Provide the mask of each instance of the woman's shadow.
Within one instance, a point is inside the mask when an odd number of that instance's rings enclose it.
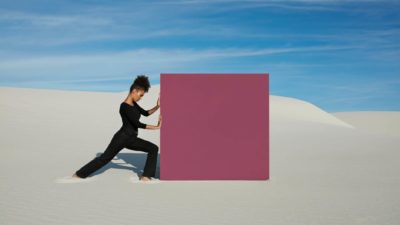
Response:
[[[101,168],[90,175],[90,177],[99,175],[109,169],[123,169],[127,170],[132,171],[137,174],[137,176],[141,175],[143,173],[143,169],[147,158],[147,153],[126,153],[120,152],[108,163]],[[158,152],[158,156],[156,169],[155,178],[159,179],[160,175],[160,165],[159,163],[160,159],[160,155]],[[101,152],[100,152],[96,154],[96,157],[98,157],[103,153]],[[123,162],[112,162],[116,160],[120,160]]]

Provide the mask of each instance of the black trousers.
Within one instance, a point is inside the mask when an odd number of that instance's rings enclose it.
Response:
[[[157,162],[158,156],[158,146],[153,143],[135,136],[130,135],[126,133],[120,129],[114,135],[108,146],[104,152],[99,156],[95,158],[89,162],[81,168],[75,172],[78,177],[85,178],[108,163],[124,148],[132,150],[136,150],[143,151],[148,153],[142,176],[153,177],[155,176]]]

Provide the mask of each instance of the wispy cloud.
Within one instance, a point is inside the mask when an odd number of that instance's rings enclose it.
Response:
[[[348,12],[353,11],[364,12],[371,11],[367,8],[362,8],[366,5],[358,5],[358,7],[353,7],[349,8],[348,5],[363,4],[375,4],[377,3],[382,4],[382,3],[399,5],[399,2],[396,0],[245,0],[247,1],[239,0],[213,0],[209,1],[193,0],[184,0],[180,1],[163,1],[157,2],[158,4],[169,5],[191,5],[202,6],[206,5],[210,6],[215,5],[225,6],[216,10],[224,11],[239,10],[248,9],[273,8],[289,10],[304,11],[337,11]]]
[[[302,52],[309,52],[346,50],[350,49],[363,48],[363,46],[358,46],[314,46],[302,47],[280,48],[251,49],[249,48],[220,48],[198,49],[153,49],[147,48],[101,54],[71,55],[55,55],[43,57],[24,58],[8,60],[4,57],[0,63],[0,71],[17,69],[18,68],[40,68],[44,67],[48,68],[55,67],[75,65],[82,65],[86,64],[91,65],[95,64],[102,65],[107,62],[111,62],[119,64],[127,64],[137,62],[146,63],[180,62],[202,60],[208,60],[218,58],[243,57],[269,55]]]
[[[90,16],[67,14],[69,15],[46,15],[35,13],[18,11],[14,11],[0,10],[0,21],[4,23],[12,23],[14,28],[24,26],[22,25],[38,26],[42,28],[44,27],[48,27],[69,26],[79,25],[90,26],[101,26],[108,25],[112,24],[112,21],[108,19],[99,17],[90,17]]]

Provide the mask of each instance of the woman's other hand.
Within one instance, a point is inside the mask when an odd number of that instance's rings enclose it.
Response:
[[[161,128],[162,121],[162,117],[160,113],[157,126],[159,128]]]

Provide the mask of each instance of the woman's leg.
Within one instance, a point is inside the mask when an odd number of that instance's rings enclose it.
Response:
[[[89,162],[77,171],[75,173],[77,176],[81,178],[85,178],[111,161],[118,152],[122,150],[127,140],[132,137],[120,131],[119,131],[114,134],[114,135],[108,146],[104,152],[99,156],[95,158]]]
[[[126,148],[131,150],[135,150],[147,152],[147,157],[142,176],[151,177],[155,177],[158,155],[159,147],[153,143],[149,141],[137,137],[135,138],[129,139],[125,147]]]

